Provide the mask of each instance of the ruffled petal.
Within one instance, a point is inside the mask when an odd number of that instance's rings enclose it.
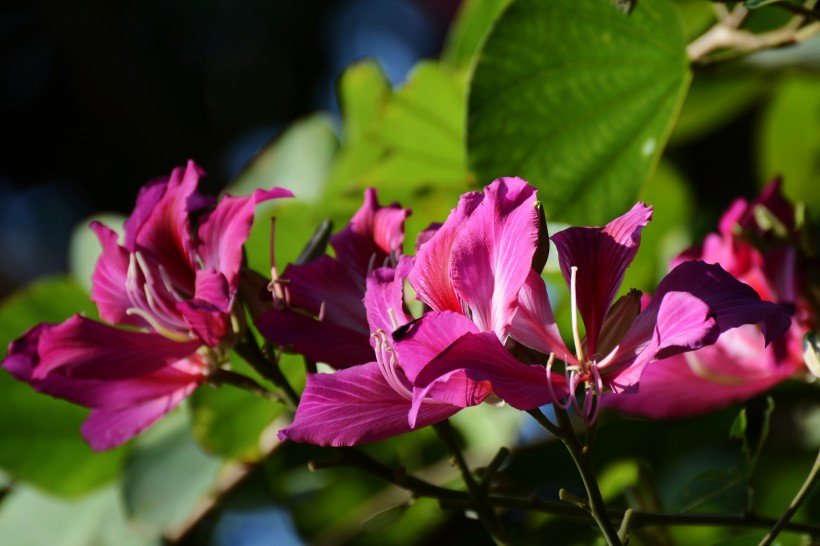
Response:
[[[176,407],[183,400],[196,388],[197,384],[187,384],[168,395],[136,406],[113,409],[94,409],[81,427],[81,433],[94,451],[102,451],[114,448],[140,433]]]
[[[395,203],[385,207],[379,206],[376,189],[368,188],[365,192],[363,204],[345,228],[330,238],[330,243],[335,252],[336,259],[348,269],[353,277],[363,281],[371,269],[385,265],[385,259],[392,254],[396,256],[401,255],[404,236],[404,222],[411,213],[410,209],[404,209]]]
[[[445,222],[430,239],[419,247],[413,269],[408,278],[408,282],[415,289],[418,299],[436,311],[449,311],[463,312],[461,303],[452,283],[450,269],[452,248],[456,237],[463,227],[466,220],[484,198],[484,194],[477,192],[470,192],[462,195],[457,208],[453,209]]]
[[[482,331],[494,331],[503,342],[508,334],[518,300],[518,294],[531,269],[532,260],[538,241],[538,216],[535,206],[535,189],[520,178],[499,178],[484,189],[484,198],[471,214],[468,221],[459,232],[453,245],[450,272],[454,289],[462,301],[468,304],[473,319]]]
[[[273,199],[294,196],[291,191],[281,188],[275,188],[266,191],[257,189],[250,197],[238,197],[224,196],[214,210],[208,213],[202,220],[197,231],[197,253],[202,261],[201,268],[212,269],[222,274],[228,283],[231,293],[236,293],[239,271],[242,260],[242,248],[250,233],[254,217],[254,209],[257,204]]]
[[[213,201],[195,192],[199,179],[204,173],[194,162],[189,161],[185,168],[175,168],[169,179],[156,181],[143,187],[138,196],[136,207],[124,224],[126,250],[132,253],[139,251],[151,259],[161,263],[166,274],[176,287],[182,288],[186,292],[191,293],[194,283],[194,271],[196,262],[191,234],[190,214],[207,206]]]
[[[653,209],[643,203],[637,203],[630,211],[602,227],[571,227],[553,235],[552,239],[557,247],[562,274],[569,286],[572,266],[578,267],[576,280],[578,308],[586,328],[588,354],[595,354],[597,350],[597,339],[604,319],[622,282],[625,271],[638,251],[641,232],[651,219]]]
[[[45,328],[40,332],[37,347],[38,361],[32,372],[32,379],[43,379],[51,374],[59,374],[69,378],[108,380],[131,378],[151,373],[195,353],[200,345],[200,341],[181,342],[170,340],[158,334],[120,329],[76,315],[59,325]]]
[[[569,351],[563,341],[553,315],[549,300],[545,282],[537,272],[530,270],[526,281],[518,295],[518,307],[512,321],[510,335],[517,341],[528,347],[547,355],[553,352],[557,358],[571,365],[578,365],[577,359],[574,354]]]
[[[653,358],[660,359],[714,343],[723,332],[747,324],[760,324],[766,344],[786,332],[790,326],[789,311],[784,307],[762,300],[752,288],[734,278],[719,266],[698,261],[688,261],[679,265],[662,280],[649,304],[640,314],[609,361],[612,370],[622,370],[626,365],[636,368],[618,380],[623,388],[633,387],[642,368]]]
[[[321,445],[346,446],[381,440],[413,430],[408,423],[410,401],[396,392],[388,385],[375,362],[362,365],[330,374],[308,374],[306,387],[292,424],[279,432],[280,439]],[[415,429],[446,419],[457,412],[460,408],[438,403],[426,403],[420,408]]]
[[[92,279],[92,289],[91,298],[97,306],[102,319],[113,324],[139,326],[146,326],[145,320],[136,315],[128,315],[128,309],[135,306],[128,295],[126,288],[128,280],[129,254],[123,247],[118,244],[119,234],[97,221],[90,223],[90,228],[94,231],[98,238],[102,248],[102,252],[96,264]]]

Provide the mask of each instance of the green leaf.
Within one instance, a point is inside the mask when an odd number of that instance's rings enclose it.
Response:
[[[121,234],[125,216],[112,213],[105,213],[90,217],[77,224],[72,233],[69,245],[69,271],[72,277],[87,293],[91,293],[92,283],[92,275],[101,252],[101,247],[95,233],[88,226],[93,221],[98,221]]]
[[[246,462],[255,462],[270,450],[270,441],[276,441],[275,430],[268,430],[276,418],[284,412],[284,406],[271,400],[261,398],[251,393],[226,384],[218,388],[203,387],[196,390],[189,399],[193,423],[193,433],[198,442],[207,450],[226,458],[236,459]],[[261,381],[248,366],[232,353],[232,361],[231,366],[233,370]]]
[[[817,190],[817,182],[820,178],[820,78],[794,77],[783,82],[761,120],[759,147],[759,169],[760,181],[763,185],[777,175],[783,175],[783,190],[787,197],[796,202],[805,202],[813,215],[817,215],[820,210],[820,194]]]
[[[94,454],[80,435],[80,426],[88,414],[88,410],[34,391],[29,385],[17,381],[4,371],[0,375],[0,396],[3,401],[3,410],[0,415],[0,466],[17,479],[31,483],[45,491],[61,495],[76,496],[99,486],[113,479],[117,472],[123,453],[121,449]],[[0,305],[0,345],[7,346],[9,342],[40,322],[57,323],[78,312],[94,315],[94,309],[86,293],[73,282],[65,278],[53,278],[40,281],[11,296]]]
[[[783,2],[786,0],[745,0],[743,4],[746,8],[753,9],[759,8],[768,5]]]
[[[211,489],[221,466],[221,461],[204,453],[194,441],[186,416],[181,410],[168,415],[135,440],[133,449],[125,461],[123,476],[123,490],[126,512],[133,520],[137,529],[148,536],[158,536],[174,532],[184,525],[195,509]]]
[[[138,546],[159,545],[159,540],[144,538],[135,533],[125,520],[118,487],[110,486],[73,501],[67,501],[49,496],[30,487],[18,486],[3,502],[0,508],[0,544],[7,546],[39,546],[48,544],[64,546],[112,545],[123,546]]]
[[[510,4],[511,0],[465,0],[460,6],[457,16],[446,37],[445,44],[441,57],[442,62],[456,68],[465,68],[470,65],[481,43],[491,26],[505,8]]]
[[[470,165],[481,182],[501,176],[520,175],[539,188],[539,199],[544,203],[548,219],[600,225],[631,208],[643,183],[651,176],[680,109],[690,78],[683,31],[674,6],[665,0],[642,0],[630,16],[624,15],[607,0],[593,0],[580,3],[574,0],[517,0],[503,13],[486,41],[475,69],[468,102],[468,148]]]
[[[341,77],[340,90],[345,130],[343,144],[328,182],[327,213],[339,229],[349,221],[350,216],[361,204],[365,187],[377,187],[382,203],[397,201],[414,209],[414,214],[407,223],[407,240],[411,245],[416,234],[433,221],[443,221],[457,202],[458,196],[470,188],[464,143],[464,124],[465,108],[463,76],[457,71],[431,62],[420,62],[411,73],[405,85],[391,92],[378,65],[371,61],[364,61],[353,66]],[[348,127],[354,127],[349,138]]]
[[[332,161],[338,146],[338,142],[329,119],[324,115],[316,114],[294,124],[279,136],[271,140],[240,172],[231,184],[230,193],[248,195],[258,188],[269,189],[274,186],[289,188],[300,200],[315,201],[320,198]]]

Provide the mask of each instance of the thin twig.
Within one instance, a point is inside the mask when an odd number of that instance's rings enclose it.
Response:
[[[791,519],[808,496],[808,494],[820,478],[820,451],[812,468],[803,484],[786,511],[762,540],[758,546],[767,546],[771,544],[785,526]]]

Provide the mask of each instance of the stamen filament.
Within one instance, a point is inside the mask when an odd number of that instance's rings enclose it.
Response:
[[[584,361],[584,355],[578,328],[577,313],[577,295],[576,286],[577,266],[571,266],[571,279],[570,283],[571,297],[571,318],[574,342],[576,349],[576,358],[581,365]]]

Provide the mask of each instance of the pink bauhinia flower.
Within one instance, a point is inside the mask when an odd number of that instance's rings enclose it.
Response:
[[[311,374],[292,425],[280,432],[280,437],[302,442],[336,445],[348,445],[382,439],[443,420],[466,406],[480,403],[490,395],[489,383],[456,371],[439,381],[429,396],[413,396],[413,384],[421,363],[425,363],[461,339],[473,341],[482,347],[482,356],[494,364],[493,358],[514,360],[500,340],[508,335],[516,294],[531,265],[539,228],[533,189],[519,179],[501,179],[488,186],[483,194],[477,192],[465,194],[444,225],[438,229],[423,232],[416,262],[424,267],[413,267],[409,282],[416,290],[417,296],[430,310],[417,322],[404,310],[403,285],[413,263],[410,258],[400,259],[397,268],[378,268],[367,279],[367,291],[364,299],[375,360],[330,374]],[[449,275],[467,256],[481,261],[481,278],[467,278]],[[521,380],[544,375],[543,366],[525,367],[515,376]],[[496,390],[515,398],[498,384]],[[521,239],[533,241],[528,245],[518,245]]]
[[[274,295],[281,292],[281,297],[276,299],[274,308],[263,314],[256,323],[261,333],[275,343],[288,346],[315,362],[323,362],[339,369],[368,362],[373,358],[368,321],[362,301],[365,291],[367,274],[376,268],[384,266],[394,267],[401,256],[404,237],[404,222],[411,212],[395,203],[384,207],[379,205],[375,189],[367,189],[362,206],[344,229],[329,239],[336,257],[325,255],[308,263],[288,265],[280,278],[274,280]]]
[[[641,378],[641,389],[634,397],[607,397],[605,405],[629,414],[654,418],[683,418],[707,413],[750,398],[803,370],[801,340],[809,326],[809,316],[806,304],[799,296],[801,283],[797,270],[797,253],[792,243],[779,241],[770,243],[764,253],[750,243],[748,235],[765,238],[764,229],[756,219],[762,214],[779,223],[788,235],[794,234],[794,210],[780,193],[778,180],[767,186],[758,199],[750,203],[744,199],[737,199],[720,220],[718,232],[707,235],[702,248],[688,251],[675,260],[675,265],[695,258],[720,265],[739,280],[749,285],[764,299],[784,304],[794,311],[792,324],[786,333],[770,345],[764,344],[764,333],[754,325],[745,325],[722,335],[714,345],[648,365]]]
[[[510,214],[469,215],[476,221],[465,222],[456,210],[427,246],[449,230],[459,231],[449,249],[449,269],[443,270],[440,265],[448,254],[448,244],[430,248],[433,259],[421,260],[421,253],[409,278],[423,301],[432,307],[470,314],[478,333],[439,314],[424,318],[402,332],[395,347],[405,370],[412,370],[414,401],[411,421],[422,400],[433,399],[464,406],[479,402],[447,384],[454,373],[489,384],[496,395],[520,410],[532,409],[550,401],[562,404],[573,402],[589,422],[597,415],[597,398],[607,391],[618,394],[636,392],[641,374],[648,363],[713,344],[722,333],[742,325],[760,323],[767,343],[784,332],[790,325],[786,310],[763,300],[748,286],[739,282],[720,267],[693,260],[677,266],[660,284],[650,303],[641,312],[639,292],[631,292],[612,305],[626,269],[638,251],[641,231],[651,218],[651,208],[639,202],[630,211],[603,227],[571,227],[553,236],[561,269],[571,293],[575,353],[568,351],[555,324],[544,281],[530,265],[537,241],[533,215],[526,215],[528,228],[512,227]],[[510,345],[510,339],[536,352],[534,361],[547,361],[546,369],[514,358],[502,347]],[[422,351],[427,338],[446,330],[456,340],[442,350]],[[512,191],[501,183],[495,189],[503,202],[529,191],[534,196],[534,189]],[[556,376],[551,369],[555,358],[565,361],[565,374]],[[576,321],[576,307],[586,326],[586,339],[582,341]],[[468,213],[475,208],[468,194],[460,206]],[[576,389],[583,385],[584,403],[577,401]]]
[[[243,245],[249,234],[256,203],[293,194],[282,188],[256,192],[250,197],[225,197],[212,209],[213,200],[195,192],[202,171],[191,161],[185,168],[176,168],[168,178],[149,183],[140,191],[134,211],[124,225],[124,242],[120,246],[117,233],[98,222],[91,225],[101,242],[102,252],[93,275],[92,297],[105,324],[76,314],[61,324],[38,324],[12,343],[2,366],[18,379],[30,383],[34,389],[91,408],[91,414],[82,426],[82,434],[94,450],[107,450],[133,437],[176,406],[207,378],[208,373],[224,362],[238,332],[236,321],[243,310],[235,308]],[[200,213],[198,223],[191,218]]]

